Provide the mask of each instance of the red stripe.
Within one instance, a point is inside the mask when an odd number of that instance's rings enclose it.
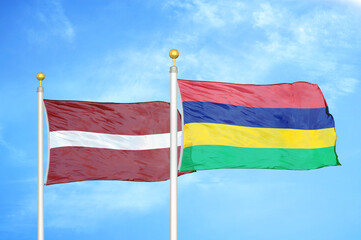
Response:
[[[317,84],[313,84],[305,82],[298,82],[290,84],[258,85],[238,84],[215,82],[180,80],[179,78],[178,82],[183,102],[187,101],[206,102],[221,103],[248,107],[263,108],[323,108],[327,106],[322,93]]]
[[[112,180],[135,181],[148,182],[168,180],[170,171],[169,158],[170,160],[169,148],[163,149],[136,151],[128,151],[105,149],[78,147],[63,147],[61,148],[55,148],[50,150],[50,155],[49,170],[46,184],[49,185],[53,184],[73,182],[89,180]],[[179,155],[180,147],[178,147],[178,157]]]
[[[126,104],[73,101],[43,100],[45,105],[48,117],[50,131],[65,130],[83,131],[101,133],[128,135],[140,135],[170,133],[170,118],[169,114],[170,104],[166,102],[153,102]],[[179,112],[178,115],[178,130],[181,130],[181,120]]]

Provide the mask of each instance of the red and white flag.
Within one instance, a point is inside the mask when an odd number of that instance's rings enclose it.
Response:
[[[133,103],[129,104],[71,101],[44,100],[48,120],[49,132],[49,140],[48,145],[50,150],[47,174],[46,185],[89,180],[109,180],[142,181],[147,182],[169,180],[170,164],[170,118],[169,114],[170,108],[169,103],[160,102]],[[181,119],[178,113],[178,146],[181,142]]]

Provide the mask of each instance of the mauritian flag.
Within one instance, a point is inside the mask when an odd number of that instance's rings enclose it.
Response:
[[[183,104],[184,120],[184,135],[183,154],[180,171],[228,168],[286,169],[295,170],[305,170],[340,165],[335,150],[336,138],[334,119],[329,113],[325,99],[319,87],[315,84],[304,82],[298,82],[290,84],[258,85],[251,85],[198,81],[178,80],[179,87]]]

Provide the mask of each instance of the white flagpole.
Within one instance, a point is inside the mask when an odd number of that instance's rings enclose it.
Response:
[[[36,77],[40,81],[40,85],[37,89],[38,97],[38,240],[44,240],[44,192],[43,165],[44,161],[43,150],[43,94],[44,90],[42,86],[41,85],[43,79],[44,81],[45,76],[43,73],[39,72]]]
[[[177,75],[178,69],[175,65],[175,59],[179,56],[179,52],[175,49],[173,49],[169,52],[169,56],[173,59],[173,66],[170,67],[170,79],[171,83],[170,102],[170,164],[170,240],[177,240],[178,235],[177,226],[177,182],[178,172],[177,149],[177,88],[176,90],[177,82]]]

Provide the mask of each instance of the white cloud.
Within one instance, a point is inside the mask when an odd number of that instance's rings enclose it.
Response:
[[[105,181],[96,182],[92,181],[90,182],[83,182],[49,186],[45,187],[45,205],[46,225],[50,227],[83,229],[86,230],[90,227],[96,227],[98,223],[103,221],[110,217],[122,219],[127,219],[123,216],[138,216],[157,210],[169,202],[169,182],[148,183]]]
[[[324,93],[326,97],[327,102],[330,107],[334,109],[336,106],[336,102],[339,97],[345,96],[354,93],[359,83],[359,80],[352,78],[346,77],[342,77],[344,78],[336,79],[330,79],[330,80],[320,84],[320,88]]]
[[[264,199],[276,192],[278,193],[290,188],[294,185],[289,182],[282,182],[278,181],[265,183],[264,181],[260,182],[256,181],[254,176],[250,179],[240,177],[239,172],[245,170],[209,170],[207,171],[199,171],[195,174],[186,175],[179,179],[179,195],[182,196],[182,202],[188,202],[188,211],[196,211],[195,218],[201,215],[209,220],[205,225],[219,224],[219,221],[210,221],[222,218],[222,224],[228,225],[228,221],[235,225],[234,221],[242,221],[239,217],[240,213],[243,216],[242,219],[259,219],[260,217],[271,216],[277,213],[280,208],[287,208],[284,202],[274,202],[270,203]],[[194,198],[198,199],[194,202],[190,202]],[[209,207],[212,207],[212,211],[209,213]],[[191,217],[187,221],[194,221]],[[207,202],[207,207],[202,203]],[[219,207],[219,202],[224,203]],[[248,176],[249,173],[243,172]],[[273,206],[269,208],[268,204]],[[228,219],[223,219],[225,216]]]
[[[343,55],[352,48],[353,55],[357,51],[361,51],[360,45],[361,41],[361,35],[355,28],[358,24],[356,19],[353,15],[347,16],[340,10],[332,9],[314,9],[300,16],[296,15],[288,9],[273,6],[269,4],[260,4],[261,11],[257,10],[253,15],[255,18],[256,26],[263,29],[267,37],[267,41],[258,41],[257,48],[262,50],[256,56],[268,58],[269,69],[271,72],[274,67],[285,64],[286,66],[293,65],[298,76],[303,76],[300,80],[313,82],[319,84],[327,97],[329,105],[335,105],[338,98],[344,96],[354,93],[356,87],[358,82],[357,77],[358,75],[357,66],[344,62]],[[287,72],[286,68],[280,68],[280,76],[283,71]]]
[[[169,78],[168,68],[163,66],[171,66],[171,61],[167,54],[169,50],[159,46],[153,48],[138,50],[133,49],[126,51],[123,50],[108,54],[104,64],[99,64],[100,66],[95,76],[99,78],[107,79],[103,88],[105,89],[96,100],[102,101],[129,102],[136,102],[160,100],[168,100],[158,96],[163,96],[165,86],[168,86]]]
[[[155,211],[159,211],[165,207],[168,209],[169,203],[169,181],[151,183],[118,181],[86,181],[83,182],[72,183],[44,186],[44,215],[46,228],[65,228],[88,232],[97,227],[102,225],[101,222],[106,221],[110,218],[118,220],[115,221],[123,221],[145,215]],[[37,200],[35,196],[36,188],[33,188],[30,194],[23,196],[14,203],[18,207],[13,211],[3,216],[5,222],[9,222],[7,231],[17,231],[18,227],[22,227],[26,224],[33,224],[33,220],[37,214]],[[30,182],[32,186],[36,186],[36,179],[27,179],[18,183]],[[17,183],[15,180],[10,183]]]
[[[332,0],[334,1],[342,3],[351,4],[358,7],[361,7],[361,0]]]
[[[20,149],[14,145],[11,144],[3,138],[2,130],[3,130],[1,126],[0,128],[0,147],[2,147],[5,151],[3,152],[7,152],[12,159],[16,159],[18,161],[23,161],[26,155],[25,151],[21,149]]]
[[[164,48],[163,41],[159,43],[149,43],[153,46],[147,46],[146,48],[136,49],[131,48],[127,49],[118,49],[108,53],[91,61],[82,63],[82,65],[77,67],[72,74],[72,79],[67,80],[60,79],[57,81],[62,81],[62,85],[57,87],[55,92],[59,94],[55,98],[75,99],[89,101],[122,102],[169,101],[169,68],[172,62],[168,55],[170,48]],[[78,93],[81,88],[81,94]],[[57,82],[56,78],[53,82]],[[48,86],[48,91],[51,91]],[[71,80],[78,79],[76,81]]]
[[[182,60],[182,71],[180,74],[183,78],[193,80],[203,80],[224,82],[245,83],[258,83],[269,66],[268,62],[263,57],[257,58],[254,56],[249,56],[243,61],[238,61],[236,56],[241,55],[240,51],[236,49],[233,51],[234,55],[225,54],[223,55],[202,48],[185,57]]]
[[[284,15],[281,12],[276,9],[272,8],[270,4],[268,3],[262,3],[260,6],[261,10],[253,12],[254,24],[255,26],[259,27],[263,27],[271,25],[274,27],[280,24]]]
[[[359,81],[353,78],[342,78],[340,82],[339,88],[343,93],[347,94],[355,92],[355,89]]]
[[[324,80],[343,81],[344,75],[341,69],[346,71],[338,58],[340,48],[356,50],[360,48],[357,43],[361,38],[352,39],[359,35],[353,27],[356,23],[354,18],[334,9],[322,9],[314,8],[300,15],[283,6],[279,6],[266,2],[259,4],[242,3],[227,1],[186,0],[188,1],[173,1],[165,3],[162,8],[174,17],[174,27],[163,37],[154,41],[149,41],[143,49],[119,49],[107,54],[93,62],[85,66],[87,75],[75,78],[79,79],[78,83],[71,82],[69,89],[77,96],[77,89],[82,89],[92,95],[89,100],[120,102],[135,102],[159,100],[168,101],[169,81],[168,67],[171,63],[168,54],[169,49],[175,47],[180,49],[180,56],[177,61],[179,68],[179,77],[187,79],[209,80],[244,83],[274,83],[280,81],[294,81],[295,79],[322,84]],[[284,70],[278,66],[293,64],[295,72],[289,72],[290,78],[285,80],[279,78],[276,74],[282,75]],[[352,73],[356,72],[356,67],[351,65],[346,74],[351,78],[358,79]],[[241,29],[247,26],[253,29],[245,31]],[[102,88],[102,93],[96,90]],[[65,88],[69,83],[64,83]],[[77,88],[74,84],[80,84]]]
[[[192,20],[192,22],[202,25],[206,28],[213,27],[218,28],[223,27],[229,24],[236,24],[240,23],[244,21],[244,5],[242,2],[234,1],[217,1],[197,0],[177,1],[169,1],[164,5],[166,8],[170,8],[174,7],[182,9],[183,11],[187,11],[187,17],[184,21]]]
[[[38,11],[36,12],[36,16],[40,23],[37,29],[33,28],[29,29],[28,33],[31,40],[38,42],[46,42],[51,36],[55,36],[59,37],[68,42],[73,42],[75,35],[75,30],[73,25],[69,19],[66,15],[60,0],[51,0],[46,2],[45,2],[40,6]]]

